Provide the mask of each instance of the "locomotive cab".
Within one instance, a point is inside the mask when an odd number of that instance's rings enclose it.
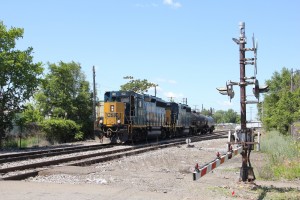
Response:
[[[146,129],[146,125],[145,122],[146,120],[144,108],[143,96],[134,92],[130,91],[110,91],[105,93],[104,98],[104,106],[103,117],[99,121],[99,125],[100,131],[105,137],[110,139],[112,143],[118,142],[116,143],[124,142],[128,140],[133,140],[138,134],[138,130]],[[146,131],[142,131],[142,135],[146,135]]]
[[[99,120],[99,124],[98,126],[100,130],[102,136],[104,136],[114,142],[125,140],[128,140],[125,138],[127,138],[126,134],[127,130],[125,126],[124,127],[126,115],[125,113],[126,109],[126,103],[122,102],[120,97],[119,92],[106,92],[104,97],[103,110],[103,114],[102,116]]]

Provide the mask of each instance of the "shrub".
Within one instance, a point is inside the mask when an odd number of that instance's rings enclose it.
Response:
[[[285,136],[275,131],[270,131],[261,141],[261,150],[268,155],[268,163],[265,167],[265,172],[269,172],[267,174],[263,173],[261,175],[262,178],[274,178],[276,179],[281,178],[290,179],[299,178],[300,176],[299,153],[299,149],[297,141],[293,140],[290,136]]]
[[[45,133],[46,139],[52,144],[56,142],[61,143],[71,142],[75,140],[81,140],[83,137],[83,133],[79,131],[81,127],[71,120],[57,119],[52,119],[48,120],[45,120],[41,123],[42,129]]]
[[[261,146],[261,148],[262,152],[266,152],[267,153],[271,156],[272,162],[279,162],[277,161],[283,162],[285,158],[291,159],[297,157],[298,153],[296,146],[296,142],[289,136],[285,136],[275,131],[270,131],[262,141]]]
[[[13,148],[14,149],[18,147],[18,141],[13,137],[10,136],[8,137],[4,140],[4,146],[3,144],[4,149],[9,149]]]

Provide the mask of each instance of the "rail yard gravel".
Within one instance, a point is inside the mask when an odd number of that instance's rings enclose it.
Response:
[[[55,199],[59,200],[68,198],[73,200],[80,199],[187,199],[259,199],[261,188],[275,188],[282,189],[288,187],[293,189],[295,198],[300,198],[300,181],[277,181],[269,182],[256,180],[254,184],[239,182],[239,168],[241,165],[241,156],[237,155],[230,160],[199,180],[195,181],[192,180],[192,172],[196,163],[202,165],[215,159],[217,151],[224,154],[226,151],[226,139],[217,139],[213,140],[192,143],[189,147],[186,145],[181,145],[123,158],[104,163],[95,164],[91,166],[78,167],[74,166],[57,166],[40,172],[39,176],[33,177],[23,181],[0,181],[1,198],[9,200],[14,199]],[[261,154],[254,151],[251,155],[251,159],[254,170],[260,167],[265,160]]]

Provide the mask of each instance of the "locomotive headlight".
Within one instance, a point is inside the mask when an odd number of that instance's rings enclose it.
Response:
[[[121,123],[120,119],[118,119],[117,122],[119,125]]]

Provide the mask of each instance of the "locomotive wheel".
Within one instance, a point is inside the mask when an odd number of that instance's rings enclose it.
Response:
[[[134,142],[137,142],[141,140],[141,138],[140,134],[138,130],[134,130],[132,134],[133,134],[132,139]]]
[[[197,131],[197,135],[201,135],[202,133],[202,132],[199,128]]]
[[[148,131],[147,130],[143,130],[144,135],[145,139],[146,141],[148,137]]]
[[[117,143],[123,144],[128,141],[128,133],[124,133],[120,135],[119,136],[117,140]]]
[[[176,137],[180,136],[180,130],[178,129],[177,128],[174,134],[174,137]]]
[[[161,132],[161,136],[160,136],[162,140],[165,139],[166,139],[167,133],[166,135],[166,130],[162,129]]]
[[[143,139],[146,140],[147,140],[148,136],[148,131],[144,129],[143,131],[142,129]]]
[[[169,133],[169,137],[170,139],[174,137],[175,134],[173,130],[172,129]]]
[[[170,138],[171,136],[169,129],[167,132],[166,130],[166,138]]]
[[[111,138],[110,136],[110,142],[113,144],[121,144],[122,143],[120,139],[118,139],[120,138],[116,136],[112,136]]]
[[[147,130],[141,129],[137,129],[133,131],[133,132],[132,140],[135,142],[144,141],[142,140],[147,140],[148,134]]]

